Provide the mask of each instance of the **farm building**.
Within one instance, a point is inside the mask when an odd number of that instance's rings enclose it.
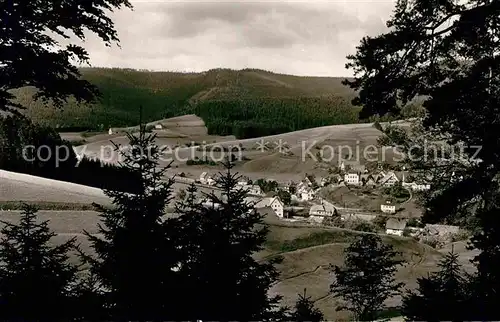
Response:
[[[390,203],[390,201],[386,201],[386,203],[382,204],[381,205],[381,211],[385,213],[389,213],[392,214],[396,212],[396,206]]]
[[[269,205],[273,210],[275,213],[279,218],[283,218],[284,216],[284,205],[282,201],[281,201],[279,197],[273,197],[270,202]]]
[[[259,209],[262,208],[269,207],[271,202],[273,198],[260,198],[255,200],[254,199],[254,204],[255,208]],[[248,196],[247,198],[249,198]]]
[[[441,236],[449,234],[453,235],[459,233],[459,226],[446,225],[434,224],[426,224],[424,228],[424,231],[429,235],[437,235]]]
[[[386,223],[386,234],[393,235],[402,236],[407,223],[407,219],[394,218],[390,218]]]

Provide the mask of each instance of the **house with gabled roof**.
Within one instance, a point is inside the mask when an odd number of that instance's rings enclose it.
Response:
[[[250,185],[248,189],[248,193],[254,195],[264,195],[264,193],[259,185],[253,184],[255,185]]]

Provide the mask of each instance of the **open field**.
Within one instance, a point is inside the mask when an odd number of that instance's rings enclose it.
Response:
[[[326,175],[328,168],[339,163],[344,157],[344,152],[351,150],[351,160],[358,160],[360,164],[364,164],[366,160],[362,147],[375,144],[381,133],[370,123],[327,126],[256,138],[237,140],[232,137],[222,137],[201,135],[200,125],[203,121],[195,115],[184,115],[186,116],[158,121],[164,125],[164,130],[158,130],[157,144],[161,146],[168,146],[167,152],[163,156],[161,166],[165,166],[173,159],[172,168],[169,174],[174,174],[182,171],[191,173],[193,177],[198,177],[202,172],[207,171],[211,174],[221,171],[220,165],[211,166],[207,165],[186,165],[186,161],[195,158],[201,159],[204,155],[217,161],[222,159],[227,152],[219,152],[215,149],[234,147],[236,156],[242,159],[236,163],[235,171],[252,179],[265,178],[280,180],[298,180],[305,172],[316,175]],[[111,140],[116,143],[126,145],[128,142],[125,136],[114,135],[108,138],[101,136],[99,140],[77,147],[76,151],[85,155],[98,157],[107,161],[116,162],[118,158],[116,153],[112,153]],[[390,149],[379,148],[379,158],[390,162],[393,154]],[[204,150],[193,147],[181,146],[192,142],[199,144],[206,143]],[[169,131],[180,134],[176,137],[161,137],[161,131]],[[320,150],[324,152],[322,160],[315,156]]]

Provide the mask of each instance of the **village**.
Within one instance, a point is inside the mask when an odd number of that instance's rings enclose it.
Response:
[[[438,247],[451,241],[461,232],[458,226],[431,224],[422,224],[420,220],[422,210],[414,207],[416,196],[430,189],[430,184],[414,181],[411,175],[404,171],[378,170],[369,172],[363,165],[346,165],[343,161],[329,176],[319,178],[306,174],[300,182],[280,182],[269,179],[251,180],[243,175],[238,182],[238,189],[243,189],[247,191],[246,201],[254,206],[255,210],[284,222],[329,227],[337,227],[359,231],[383,233],[390,235],[413,237],[434,247]],[[212,193],[217,193],[214,177],[205,171],[196,179],[186,178],[184,173],[180,173],[177,179],[211,188]],[[203,197],[200,201],[205,207],[218,207],[219,205],[209,202]],[[410,204],[413,211],[405,211],[405,206]],[[363,204],[367,196],[372,198]]]

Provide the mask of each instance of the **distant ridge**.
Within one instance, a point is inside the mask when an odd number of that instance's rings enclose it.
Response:
[[[109,127],[124,127],[136,125],[138,121],[138,106],[143,105],[143,117],[146,122],[186,114],[196,114],[204,119],[210,114],[222,115],[224,110],[239,108],[241,101],[246,101],[244,109],[248,113],[261,114],[260,110],[286,109],[291,108],[293,116],[298,120],[315,113],[316,106],[321,105],[322,114],[314,115],[316,119],[324,119],[323,123],[306,121],[307,124],[293,124],[287,120],[286,130],[296,130],[301,128],[349,122],[356,122],[356,116],[350,115],[336,122],[330,119],[328,109],[337,116],[341,114],[351,114],[351,100],[356,93],[341,83],[344,78],[336,77],[317,77],[280,74],[258,69],[235,70],[224,68],[219,68],[197,73],[147,71],[119,68],[81,68],[82,77],[99,87],[103,95],[96,104],[77,105],[72,99],[60,110],[33,100],[34,88],[23,88],[15,91],[18,101],[28,107],[27,112],[35,121],[63,129],[77,131],[85,130],[100,131],[105,130]],[[262,127],[260,116],[255,116],[251,121]],[[273,116],[272,123],[284,123]],[[270,121],[270,116],[266,115],[265,122]],[[249,121],[248,117],[242,117],[242,121]],[[208,127],[214,124],[213,120],[208,122]],[[217,102],[215,107],[209,102]],[[258,110],[253,109],[254,105],[258,106]],[[216,113],[214,109],[223,109]]]

